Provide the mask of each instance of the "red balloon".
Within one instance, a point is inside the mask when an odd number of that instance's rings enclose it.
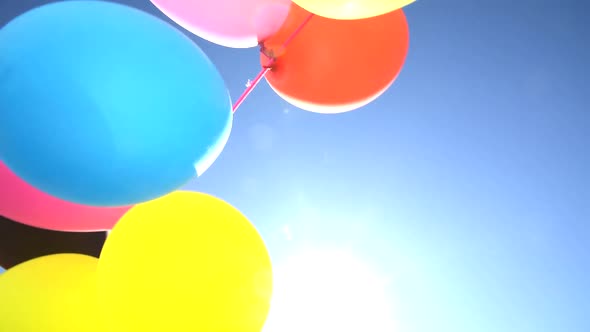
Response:
[[[409,29],[404,12],[400,9],[384,15],[360,20],[337,20],[314,16],[286,46],[284,52],[273,52],[277,45],[283,45],[311,14],[296,4],[292,4],[288,17],[281,29],[264,43],[266,54],[261,54],[261,63],[263,67],[268,65],[268,54],[274,55],[276,59],[266,77],[272,88],[283,98],[295,106],[309,111],[323,113],[338,113],[353,110],[363,106],[374,100],[387,90],[401,71],[409,48]]]
[[[66,201],[43,192],[25,181],[19,177],[0,161],[0,215],[30,226],[52,230],[81,232],[111,230],[116,223],[131,207],[100,207],[88,206]]]

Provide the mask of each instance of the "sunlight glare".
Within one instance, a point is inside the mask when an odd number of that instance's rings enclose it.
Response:
[[[379,276],[368,266],[352,254],[342,251],[310,251],[289,259],[275,268],[275,282],[273,300],[269,316],[263,332],[324,332],[328,331],[349,332],[394,332],[391,306],[388,302],[385,290],[385,279]]]

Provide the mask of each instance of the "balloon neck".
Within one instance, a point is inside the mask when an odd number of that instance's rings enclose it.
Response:
[[[276,60],[276,56],[273,50],[267,48],[263,46],[260,48],[260,52],[269,60]]]
[[[264,69],[265,68],[272,68],[272,65],[276,62],[278,58],[284,54],[285,54],[285,47],[280,45],[272,45],[274,44],[267,45],[264,43],[260,43],[260,53],[261,53],[265,56],[266,60],[263,64]]]

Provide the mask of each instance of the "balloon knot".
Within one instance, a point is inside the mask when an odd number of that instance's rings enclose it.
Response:
[[[261,53],[266,56],[268,60],[272,60],[272,61],[276,60],[276,56],[277,57],[274,50],[272,49],[270,49],[263,45],[261,45],[260,50]]]

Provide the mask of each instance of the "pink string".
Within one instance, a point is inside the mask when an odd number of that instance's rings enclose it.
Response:
[[[254,89],[271,69],[272,64],[276,61],[274,58],[271,58],[268,65],[264,67],[250,83],[250,84],[238,99],[231,109],[234,114],[236,111],[246,99]],[[307,24],[312,18],[315,14],[310,14],[287,39],[282,46],[285,47],[294,39]]]
[[[267,68],[263,68],[257,75],[255,79],[254,79],[243,93],[238,99],[233,106],[232,111],[234,114],[236,111],[258,84],[266,74],[266,73],[272,68],[268,67]]]

